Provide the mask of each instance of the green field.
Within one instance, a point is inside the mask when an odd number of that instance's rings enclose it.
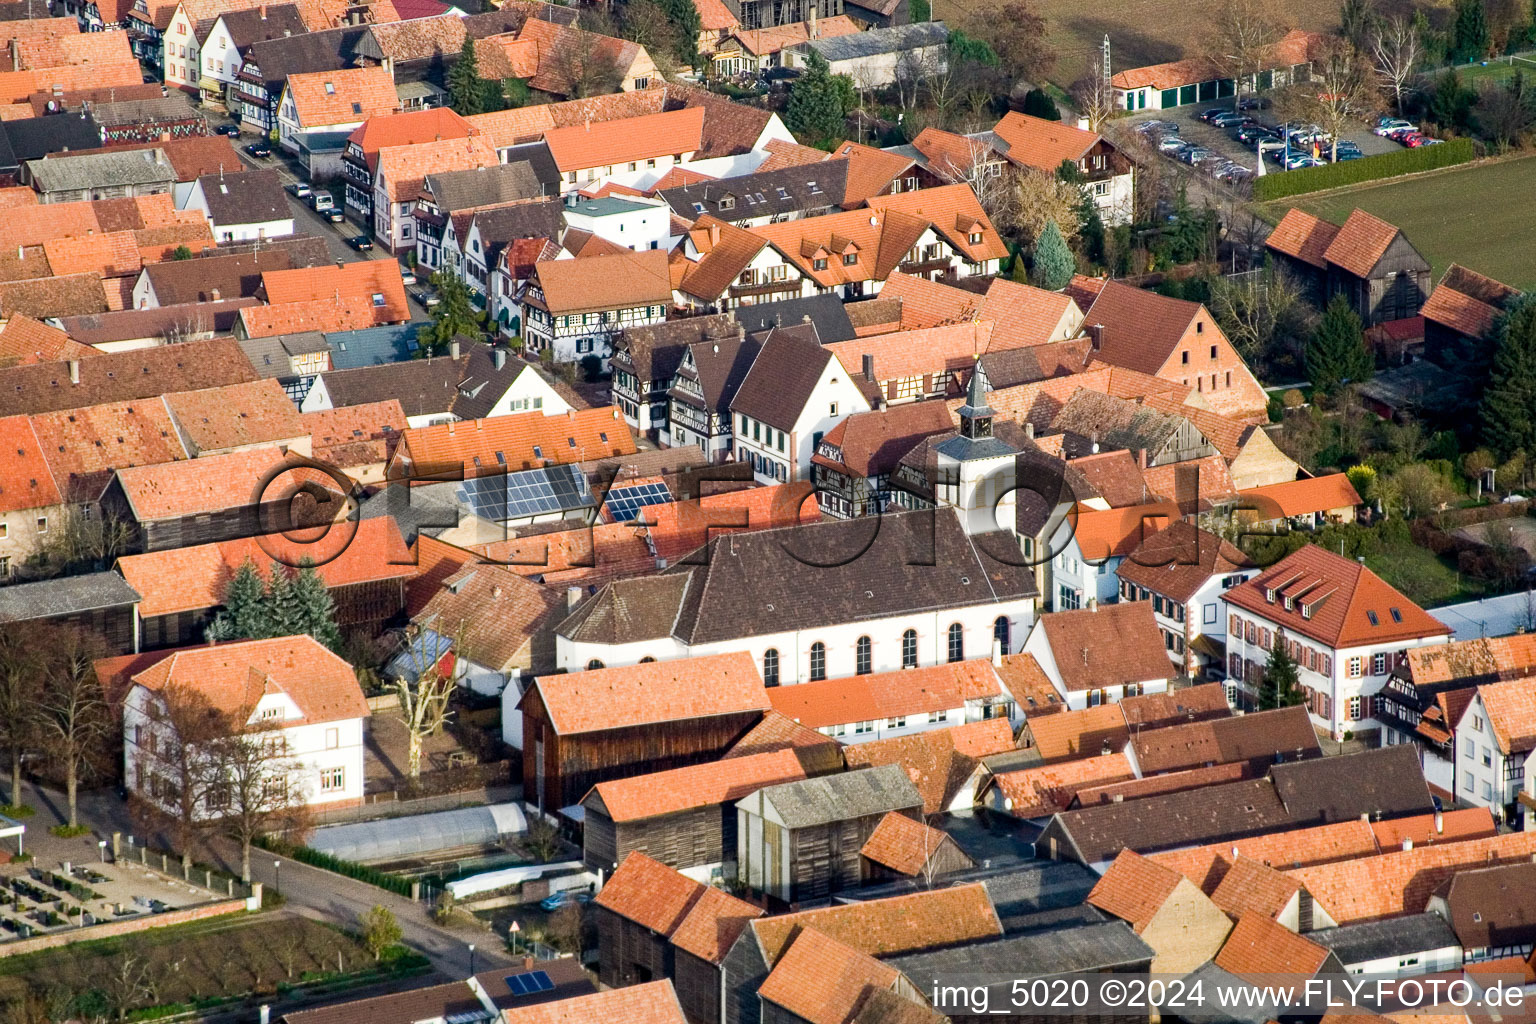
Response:
[[[1399,226],[1419,251],[1431,262],[1435,281],[1453,261],[1518,288],[1536,288],[1536,260],[1532,259],[1531,244],[1536,235],[1536,205],[1527,201],[1536,189],[1536,157],[1526,157],[1453,169],[1416,178],[1366,185],[1319,195],[1292,197],[1269,204],[1266,211],[1276,221],[1288,207],[1297,207],[1339,224],[1357,207]]]
[[[1475,87],[1483,80],[1497,81],[1513,76],[1517,69],[1522,71],[1529,77],[1536,76],[1536,54],[1527,53],[1517,56],[1525,58],[1511,61],[1510,57],[1499,58],[1485,64],[1463,65],[1456,69],[1463,83]]]

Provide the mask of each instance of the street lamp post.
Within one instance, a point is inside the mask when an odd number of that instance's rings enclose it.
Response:
[[[105,849],[107,844],[106,840],[98,840],[99,855],[101,863],[105,866]]]
[[[475,943],[468,944],[469,960],[469,974],[472,978],[475,973]]]
[[[276,895],[281,895],[280,880],[280,860],[274,859],[274,891]]]

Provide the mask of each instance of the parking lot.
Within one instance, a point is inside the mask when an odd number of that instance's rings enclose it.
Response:
[[[1182,159],[1178,152],[1172,152],[1173,137],[1206,150],[1209,155],[1195,154],[1196,160],[1183,159],[1228,185],[1239,185],[1255,176],[1258,160],[1256,149],[1233,138],[1235,129],[1220,127],[1200,119],[1202,113],[1219,107],[1231,112],[1233,103],[1230,99],[1217,103],[1198,104],[1148,113],[1135,119],[1135,127],[1155,146],[1168,139],[1163,151],[1167,159]],[[1341,136],[1340,145],[1352,144],[1361,156],[1371,156],[1402,149],[1398,143],[1375,135],[1363,124]],[[1275,139],[1270,143],[1277,151],[1275,156],[1283,156],[1284,146],[1277,121],[1271,109],[1244,111],[1256,123],[1276,130]],[[1278,173],[1283,170],[1277,158],[1265,160],[1265,173]],[[1292,154],[1310,156],[1310,146],[1303,144],[1292,149]],[[1327,160],[1330,146],[1320,142],[1323,160]]]

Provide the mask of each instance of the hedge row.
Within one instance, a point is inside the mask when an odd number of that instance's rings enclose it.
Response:
[[[411,892],[411,884],[409,880],[380,871],[374,868],[309,848],[264,838],[256,843],[261,847],[290,857],[295,860],[357,880],[408,897]]]
[[[1465,163],[1474,159],[1476,155],[1472,139],[1458,139],[1452,141],[1310,168],[1268,174],[1253,180],[1253,196],[1255,201],[1267,201]]]

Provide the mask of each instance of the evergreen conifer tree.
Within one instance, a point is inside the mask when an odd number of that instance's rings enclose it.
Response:
[[[846,114],[844,103],[844,91],[834,79],[827,62],[817,51],[811,50],[805,72],[793,84],[785,113],[785,125],[796,135],[810,142],[819,142],[835,138],[841,134]]]
[[[307,633],[333,652],[339,652],[342,644],[341,634],[335,618],[335,605],[313,562],[305,558],[290,583],[290,595],[302,623],[301,632]]]
[[[1054,219],[1048,221],[1036,242],[1032,277],[1037,286],[1047,290],[1056,291],[1066,287],[1076,269],[1075,259]]]
[[[1259,695],[1259,710],[1267,710],[1292,706],[1301,702],[1297,664],[1286,649],[1284,632],[1277,632],[1264,672]]]
[[[1359,383],[1369,379],[1374,369],[1374,360],[1365,346],[1361,322],[1345,295],[1339,294],[1331,300],[1305,351],[1306,368],[1313,385],[1325,393],[1334,393],[1346,382]]]
[[[475,39],[466,37],[459,58],[448,71],[446,77],[450,105],[454,111],[464,117],[484,112],[485,88],[478,71],[478,63],[474,48]]]
[[[1501,318],[1496,331],[1496,347],[1481,405],[1482,433],[1484,444],[1506,458],[1518,451],[1536,451],[1536,299],[1521,296]]]

